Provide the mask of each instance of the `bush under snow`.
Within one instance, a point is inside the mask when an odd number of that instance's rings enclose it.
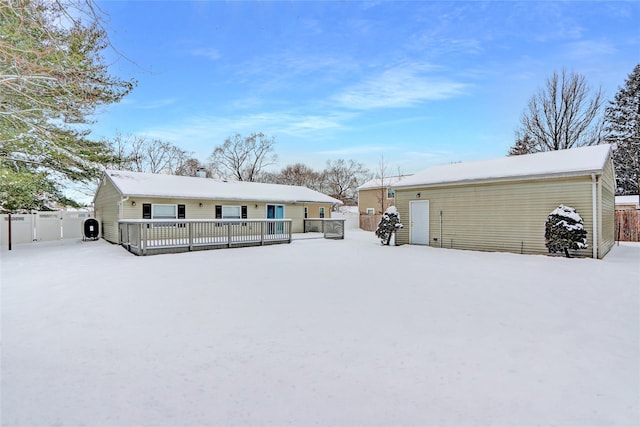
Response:
[[[550,253],[563,251],[568,258],[570,249],[574,250],[587,248],[587,232],[584,227],[583,219],[574,208],[567,206],[561,205],[550,213],[545,224],[545,233],[546,245]]]
[[[392,237],[397,229],[403,228],[403,224],[400,223],[400,216],[396,207],[394,206],[389,206],[385,211],[381,219],[375,232],[376,236],[380,238],[383,245],[389,245]]]

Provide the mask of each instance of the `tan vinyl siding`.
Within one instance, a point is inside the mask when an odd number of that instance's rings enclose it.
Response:
[[[361,214],[367,214],[367,208],[374,208],[376,214],[382,214],[382,200],[384,200],[384,209],[395,204],[395,198],[388,199],[387,194],[387,188],[382,189],[379,188],[375,189],[360,190],[358,193],[358,209]]]
[[[590,177],[569,178],[448,186],[396,190],[396,204],[405,227],[399,231],[396,241],[400,244],[409,243],[411,224],[409,213],[409,201],[414,200],[429,200],[429,245],[438,247],[490,251],[501,251],[530,254],[548,253],[544,240],[545,222],[549,213],[561,204],[573,206],[583,218],[588,234],[589,249],[581,251],[581,255],[590,256],[592,241],[592,186]],[[440,211],[442,211],[442,239],[440,235]]]
[[[119,243],[119,231],[118,227],[119,213],[119,203],[121,199],[121,195],[116,189],[108,178],[103,177],[103,180],[96,194],[94,202],[95,216],[100,225],[102,238],[110,242],[115,243]]]
[[[599,203],[600,226],[599,231],[598,257],[603,258],[611,249],[615,243],[615,187],[616,189],[614,168],[611,159],[609,159],[600,178],[599,193],[598,197]]]
[[[331,204],[327,203],[305,203],[303,207],[307,207],[308,211],[308,218],[320,218],[320,207],[324,207],[324,218],[331,218]],[[304,216],[304,210],[303,213]]]
[[[186,219],[215,219],[215,205],[230,206],[247,206],[247,219],[262,219],[266,218],[267,204],[280,205],[284,205],[284,217],[292,220],[292,232],[296,233],[300,233],[304,231],[304,204],[298,203],[283,203],[275,202],[271,203],[244,201],[218,200],[194,200],[190,199],[137,197],[132,197],[123,205],[124,219],[142,219],[142,215],[143,204],[147,203],[152,204],[172,204],[176,205],[181,204],[185,205],[185,215]],[[316,211],[320,205],[325,207],[325,217],[330,217],[330,212],[331,204],[316,204]],[[134,207],[132,201],[135,201],[136,205]]]

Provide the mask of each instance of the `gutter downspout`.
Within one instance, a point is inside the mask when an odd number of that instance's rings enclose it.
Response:
[[[598,237],[597,204],[597,179],[595,173],[591,173],[592,185],[592,207],[593,229],[593,241],[592,256],[594,259],[598,259]]]
[[[122,197],[120,202],[119,205],[120,205],[119,212],[119,220],[122,219],[124,219],[124,206],[125,202],[129,200],[129,196],[124,196],[126,197]]]
[[[442,239],[443,219],[443,213],[441,209],[439,212],[440,225],[440,231],[439,235],[440,243],[440,248],[444,247],[443,246]]]

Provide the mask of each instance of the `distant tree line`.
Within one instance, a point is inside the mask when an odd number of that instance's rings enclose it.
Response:
[[[357,187],[370,178],[370,172],[364,165],[353,160],[328,160],[324,169],[316,170],[302,163],[288,165],[277,171],[272,170],[277,160],[275,152],[275,138],[266,136],[262,133],[253,133],[247,136],[236,134],[228,138],[221,144],[216,146],[206,162],[201,162],[190,153],[166,141],[137,136],[117,134],[111,141],[105,141],[113,154],[111,161],[105,164],[105,168],[153,173],[162,173],[186,176],[204,176],[227,180],[270,183],[304,186],[329,195],[338,199],[347,204],[355,203],[357,199]]]

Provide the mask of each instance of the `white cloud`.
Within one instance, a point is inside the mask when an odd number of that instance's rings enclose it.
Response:
[[[360,154],[383,153],[395,150],[395,148],[384,145],[356,145],[358,146],[343,147],[338,149],[330,150],[318,151],[312,154],[328,156],[348,156]]]
[[[173,104],[176,102],[176,98],[165,98],[167,99],[163,99],[152,101],[147,102],[139,104],[136,105],[136,108],[143,109],[154,109],[163,108]]]
[[[431,76],[426,73],[431,67],[412,65],[400,65],[386,70],[379,75],[367,79],[347,89],[333,98],[342,107],[360,110],[366,110],[376,108],[388,108],[409,107],[428,101],[446,99],[462,95],[467,86],[466,84],[457,82],[445,77],[437,77]]]
[[[601,56],[614,54],[617,50],[612,44],[606,41],[598,40],[584,40],[580,41],[568,43],[565,46],[567,56],[574,59],[595,59]]]
[[[207,58],[213,60],[217,60],[221,58],[221,55],[217,49],[213,48],[197,48],[199,49],[194,49],[190,51],[191,54],[195,56],[199,56]]]

